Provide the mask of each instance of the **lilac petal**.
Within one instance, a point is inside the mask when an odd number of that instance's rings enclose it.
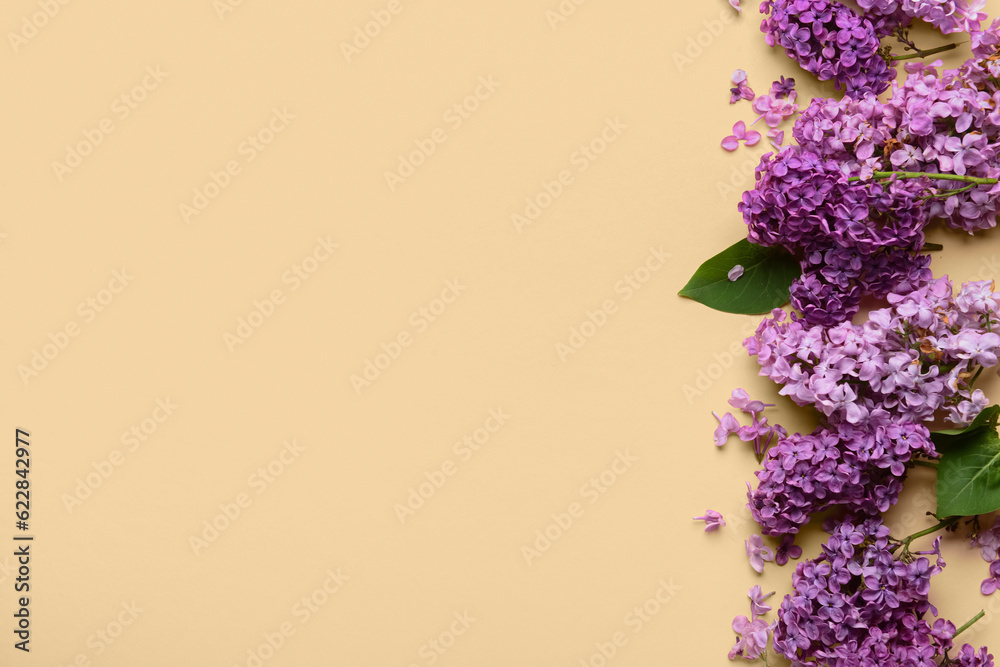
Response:
[[[740,0],[729,0],[730,4],[739,12],[742,13],[742,11],[740,5]]]
[[[736,122],[733,127],[733,133],[737,139],[745,139],[747,135],[746,128],[746,124],[741,120]]]
[[[745,142],[746,146],[752,146],[757,144],[761,139],[761,133],[752,130],[746,133]]]
[[[721,145],[724,149],[731,152],[736,150],[739,146],[739,142],[737,137],[730,135],[722,140]]]
[[[727,276],[730,282],[734,282],[742,276],[744,272],[744,266],[737,264],[728,272]]]

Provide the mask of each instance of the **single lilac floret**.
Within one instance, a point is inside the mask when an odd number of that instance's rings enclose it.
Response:
[[[704,516],[696,517],[692,519],[698,521],[698,520],[706,522],[705,532],[712,532],[726,525],[722,514],[714,510],[707,510]]]

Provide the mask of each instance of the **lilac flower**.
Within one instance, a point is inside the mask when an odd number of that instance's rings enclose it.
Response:
[[[992,527],[982,531],[972,540],[971,546],[978,546],[980,550],[980,555],[986,562],[991,563],[998,559],[998,550],[1000,550],[1000,516],[996,516]]]
[[[974,30],[970,32],[970,36],[972,44],[972,52],[978,58],[983,59],[988,58],[996,53],[1000,44],[1000,18],[997,18],[986,28],[982,30]]]
[[[774,557],[773,553],[771,549],[763,546],[763,539],[760,535],[752,534],[749,539],[745,541],[746,553],[750,563],[751,567],[759,573],[763,573],[764,561],[773,561]]]
[[[734,434],[739,432],[741,426],[734,416],[730,413],[726,413],[722,418],[717,413],[713,411],[713,415],[720,422],[714,433],[714,441],[717,446],[721,446],[725,444],[728,439],[729,435]]]
[[[992,654],[989,653],[986,647],[981,647],[977,652],[970,644],[964,644],[955,662],[958,667],[993,667],[994,663]]]
[[[832,507],[845,506],[855,511],[874,513],[884,511],[896,501],[902,489],[906,470],[905,465],[915,453],[934,452],[926,426],[889,422],[876,428],[858,428],[846,422],[837,428],[822,425],[809,435],[795,434],[781,439],[767,453],[762,470],[757,471],[758,487],[748,491],[748,505],[752,515],[764,534],[784,536],[774,561],[781,565],[801,555],[801,548],[794,546],[791,537],[815,514]]]
[[[744,267],[738,264],[733,266],[730,270],[727,275],[729,281],[734,282],[742,276],[744,272]]]
[[[795,536],[791,533],[783,536],[782,540],[775,553],[775,563],[780,566],[787,564],[790,559],[798,559],[802,554],[802,548],[794,543]]]
[[[757,400],[752,400],[744,389],[739,388],[732,391],[731,397],[727,402],[733,407],[739,409],[748,414],[754,414],[761,413],[767,407],[774,407],[769,404],[765,404],[761,401]]]
[[[742,99],[752,100],[756,97],[754,91],[750,88],[746,71],[738,69],[734,71],[731,79],[734,86],[731,90],[731,95],[730,104],[734,104]]]
[[[912,553],[919,555],[932,555],[936,556],[935,566],[942,569],[947,565],[943,558],[940,548],[942,538],[939,536],[934,539],[932,543],[932,547],[930,550],[916,551]]]
[[[773,608],[765,603],[765,600],[774,595],[774,591],[763,595],[760,585],[755,585],[747,592],[750,599],[751,613],[751,618],[754,619],[765,614]]]
[[[984,580],[981,584],[981,591],[983,595],[990,595],[997,590],[1000,589],[1000,560],[995,560],[990,565],[989,569],[990,577]]]
[[[740,120],[733,127],[734,134],[726,137],[722,141],[722,147],[728,151],[735,151],[739,146],[739,142],[743,140],[746,145],[751,146],[755,145],[760,141],[761,137],[760,133],[752,130],[747,130],[744,121]]]
[[[768,129],[767,135],[771,144],[776,150],[780,150],[781,147],[784,141],[784,130]]]
[[[847,423],[864,427],[890,424],[905,430],[932,419],[940,409],[953,424],[966,425],[988,402],[984,394],[968,384],[982,364],[995,364],[1000,348],[1000,337],[990,332],[1000,318],[1000,306],[992,295],[983,303],[982,312],[963,312],[985,292],[979,283],[964,284],[956,295],[946,275],[911,291],[892,292],[886,296],[891,307],[870,312],[868,322],[856,326],[850,322],[809,324],[816,316],[794,317],[788,322],[785,311],[775,311],[773,318],[763,322],[747,348],[761,366],[761,374],[783,386],[779,393],[790,396],[798,405],[812,405],[825,415],[833,432]],[[909,457],[881,461],[880,465],[899,471]],[[925,433],[915,435],[920,446],[928,445]]]
[[[962,359],[968,359],[974,363],[986,367],[996,366],[998,362],[996,351],[1000,346],[1000,336],[994,333],[983,333],[972,331],[962,331],[955,337],[958,349],[956,356]]]
[[[781,245],[799,257],[803,274],[791,285],[792,304],[809,323],[831,326],[851,318],[858,311],[862,297],[867,294],[883,298],[892,290],[919,285],[930,279],[929,258],[916,252],[922,247],[929,211],[920,197],[924,187],[918,180],[883,183],[850,182],[842,164],[845,141],[860,147],[865,141],[859,128],[845,127],[834,144],[818,126],[821,120],[844,110],[838,107],[809,107],[806,126],[796,123],[796,137],[800,143],[764,157],[757,170],[756,188],[745,193],[739,207],[748,226],[748,240],[763,246]],[[838,159],[825,158],[805,148],[814,146]],[[858,108],[870,103],[855,101]],[[867,143],[873,152],[874,141]]]
[[[714,435],[716,444],[720,446],[726,443],[729,435],[736,433],[741,440],[754,443],[754,450],[758,461],[762,460],[765,453],[775,437],[785,437],[788,433],[779,425],[770,425],[767,418],[760,415],[766,407],[773,407],[773,404],[765,404],[761,401],[751,399],[744,389],[735,389],[728,402],[733,406],[752,416],[752,424],[741,426],[729,412],[721,418],[714,411],[713,415],[721,422]]]
[[[771,128],[775,128],[788,118],[789,118],[799,111],[799,106],[790,99],[786,100],[778,99],[769,95],[765,95],[756,98],[753,103],[754,111],[760,116],[754,123],[762,119]]]
[[[795,78],[786,78],[782,75],[778,81],[773,82],[770,92],[770,96],[775,99],[790,98],[793,102],[796,96],[795,85]]]
[[[705,516],[695,517],[692,520],[700,520],[706,522],[705,532],[711,532],[726,525],[722,515],[718,512],[713,510],[707,510]]]
[[[925,172],[947,172],[990,178],[1000,177],[1000,165],[990,144],[1000,140],[1000,113],[994,110],[993,96],[998,90],[996,74],[998,67],[994,61],[972,59],[959,69],[940,71],[941,60],[931,64],[911,63],[906,67],[909,74],[903,84],[894,86],[891,97],[881,108],[881,115],[871,120],[886,142],[890,138],[892,167]],[[995,226],[1000,200],[1000,186],[981,185],[970,190],[929,200],[926,206],[929,218],[943,217],[950,227],[971,232]],[[994,22],[988,35],[973,36],[974,47],[982,52],[995,50],[1000,22]],[[954,192],[954,182],[932,181],[928,184],[940,193]],[[966,10],[956,7],[946,11],[953,17],[973,8],[966,6]]]
[[[730,651],[728,656],[730,660],[740,657],[749,660],[755,660],[765,653],[770,636],[775,624],[768,624],[761,619],[751,621],[745,616],[740,615],[734,619],[732,625],[733,630],[738,633],[739,637],[737,642]]]
[[[761,27],[768,45],[781,45],[790,57],[821,80],[834,80],[838,88],[846,88],[847,93],[853,96],[867,92],[880,93],[887,89],[895,74],[878,53],[881,27],[842,4],[825,0],[765,0],[761,5],[761,12],[767,14]]]
[[[936,613],[927,598],[930,578],[941,570],[923,557],[908,561],[896,560],[888,529],[880,518],[861,515],[824,522],[824,529],[830,534],[819,557],[799,564],[793,576],[793,593],[784,597],[777,613],[778,618],[773,634],[773,649],[797,665],[811,664],[835,667],[879,667],[886,665],[921,667],[936,667],[938,658],[951,648],[955,625],[940,618],[931,623],[926,617],[928,612]]]

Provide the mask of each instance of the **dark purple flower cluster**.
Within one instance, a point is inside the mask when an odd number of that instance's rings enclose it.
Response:
[[[821,80],[833,80],[838,89],[845,88],[848,95],[863,94],[868,91],[878,94],[887,89],[895,74],[878,52],[880,46],[879,33],[874,23],[845,5],[828,0],[766,0],[760,5],[761,12],[767,14],[761,25],[768,45],[781,45],[790,57]]]
[[[952,648],[956,627],[944,619],[929,620],[926,616],[933,608],[928,600],[931,577],[941,571],[944,564],[939,557],[934,565],[926,557],[896,559],[897,547],[879,517],[848,517],[825,525],[830,535],[819,557],[799,564],[793,576],[793,593],[785,597],[779,608],[777,624],[773,632],[773,645],[776,651],[798,665],[814,665],[828,667],[936,667],[938,658]],[[992,657],[983,649],[977,654],[970,645],[961,648],[958,665],[993,666]]]
[[[809,323],[831,325],[850,319],[858,310],[863,294],[885,297],[890,290],[917,287],[930,279],[929,259],[918,252],[923,246],[926,209],[919,197],[923,187],[918,181],[849,182],[847,172],[836,159],[819,155],[804,147],[787,147],[776,155],[767,154],[758,167],[756,189],[744,193],[740,208],[748,227],[748,240],[763,246],[782,245],[799,258],[803,274],[791,287],[792,303]],[[857,130],[840,131],[857,144],[861,135]],[[842,136],[832,148],[831,153],[844,150]],[[825,134],[821,139],[829,144],[832,140]]]
[[[783,439],[769,450],[762,470],[757,471],[758,487],[748,491],[748,505],[755,520],[767,535],[795,534],[816,513],[835,506],[846,506],[856,513],[872,516],[885,511],[897,501],[906,473],[906,464],[915,453],[936,456],[926,426],[907,422],[890,422],[875,428],[859,429],[844,423],[837,428],[819,427],[810,435],[796,434]]]

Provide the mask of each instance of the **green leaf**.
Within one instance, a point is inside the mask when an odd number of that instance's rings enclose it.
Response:
[[[743,239],[702,264],[679,294],[692,299],[719,311],[741,314],[765,314],[788,302],[790,285],[801,273],[798,261],[787,251],[780,247],[762,247]],[[735,265],[741,265],[744,269],[743,275],[735,281],[729,281],[728,274]]]
[[[940,432],[931,435],[937,445],[943,435],[944,448],[938,468],[937,493],[937,517],[970,516],[989,513],[1000,508],[1000,436],[996,431],[997,422],[1000,417],[1000,406],[996,405],[982,411],[968,428],[958,432]]]
[[[996,405],[983,409],[977,416],[967,427],[960,429],[947,429],[931,433],[931,437],[936,447],[946,446],[955,442],[964,437],[975,434],[978,430],[989,427],[996,431],[997,422],[1000,417],[1000,405]]]

